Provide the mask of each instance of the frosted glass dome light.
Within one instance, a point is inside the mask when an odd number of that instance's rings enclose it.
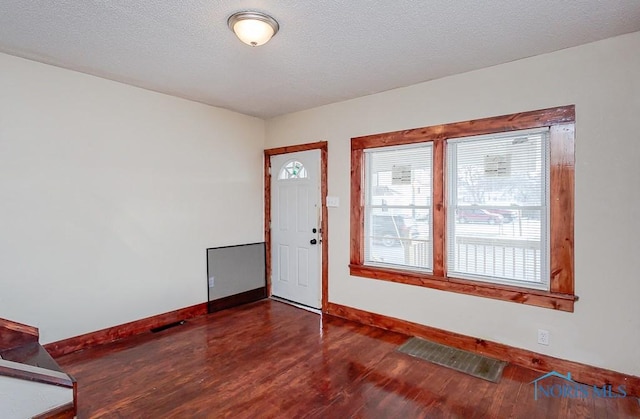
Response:
[[[244,43],[251,46],[259,46],[264,44],[270,40],[279,30],[279,25],[277,21],[268,15],[258,12],[242,11],[244,12],[238,12],[230,16],[228,20],[228,26],[236,35]]]

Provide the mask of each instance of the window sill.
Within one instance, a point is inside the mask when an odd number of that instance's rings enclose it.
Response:
[[[442,277],[423,273],[385,268],[350,264],[350,274],[354,276],[400,283],[465,294],[501,300],[569,312],[574,312],[574,302],[578,300],[578,296],[542,291],[519,287],[496,284],[489,284],[468,280],[454,278]]]

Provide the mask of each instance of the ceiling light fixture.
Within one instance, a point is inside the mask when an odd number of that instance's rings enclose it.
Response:
[[[263,13],[251,11],[242,11],[233,14],[228,19],[228,26],[236,35],[244,43],[251,46],[259,46],[268,42],[279,30],[279,23],[273,18]]]

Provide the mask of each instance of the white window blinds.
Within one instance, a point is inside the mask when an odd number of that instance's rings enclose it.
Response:
[[[548,290],[549,284],[548,217],[549,172],[548,168],[549,142],[548,128],[534,130],[516,131],[502,134],[451,139],[447,141],[447,276]]]
[[[432,198],[432,143],[424,143],[419,145],[365,149],[365,227],[364,242],[365,264],[431,272],[432,268],[431,212]]]

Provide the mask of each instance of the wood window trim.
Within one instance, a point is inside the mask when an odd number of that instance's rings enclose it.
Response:
[[[351,176],[350,271],[351,275],[509,301],[570,312],[574,312],[574,303],[578,298],[574,293],[574,198],[575,164],[574,150],[575,136],[575,105],[558,107],[454,123],[351,138]],[[543,127],[550,127],[550,234],[549,238],[550,254],[550,287],[549,292],[520,287],[460,279],[446,276],[446,246],[445,149],[447,139],[478,135],[490,134]],[[433,141],[433,274],[364,265],[364,149],[380,147],[414,144]]]

